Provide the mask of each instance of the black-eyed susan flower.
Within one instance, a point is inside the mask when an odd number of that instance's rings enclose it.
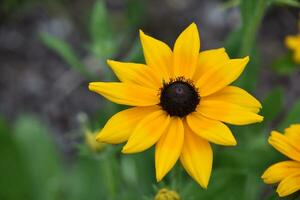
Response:
[[[249,60],[248,57],[237,59],[230,59],[223,48],[204,51],[199,53],[200,47],[200,41],[197,26],[193,23],[180,34],[175,43],[173,51],[166,44],[147,35],[140,31],[140,37],[146,62],[146,64],[126,63],[109,60],[108,64],[112,69],[121,82],[94,82],[89,84],[89,89],[100,94],[109,100],[119,104],[129,105],[134,107],[122,111],[111,117],[97,137],[97,141],[111,143],[121,143],[128,141],[121,152],[126,153],[136,153],[146,150],[155,144],[155,164],[157,181],[161,180],[170,170],[179,158],[185,170],[205,189],[208,184],[212,167],[213,155],[210,142],[221,145],[233,146],[237,143],[231,131],[224,123],[243,125],[262,121],[263,117],[257,114],[262,105],[252,96],[241,88],[229,85],[239,77]]]
[[[277,192],[281,197],[289,195],[299,190],[300,190],[300,145],[299,147],[300,141],[300,124],[295,124],[284,130],[284,135],[276,131],[272,131],[271,135],[268,140],[271,145],[280,152],[292,160],[284,161],[280,162],[273,165],[266,170],[262,176],[263,181],[268,184],[272,184],[279,183],[277,190]]]
[[[285,40],[285,43],[287,47],[291,50],[292,50],[293,54],[293,58],[296,63],[300,63],[300,34],[296,34],[298,35],[291,36],[287,36]]]
[[[162,188],[164,189],[159,190],[154,199],[155,200],[180,200],[180,198],[179,194],[175,191],[166,189],[167,188]]]

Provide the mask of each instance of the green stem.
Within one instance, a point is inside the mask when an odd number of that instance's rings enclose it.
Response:
[[[255,9],[253,13],[252,23],[249,23],[248,26],[244,27],[244,32],[243,30],[244,35],[243,35],[241,51],[240,52],[241,56],[249,55],[253,48],[253,47],[258,29],[260,25],[264,15],[264,12],[267,6],[268,0],[258,0],[258,2]]]

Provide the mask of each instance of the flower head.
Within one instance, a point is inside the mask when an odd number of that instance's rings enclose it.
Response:
[[[162,188],[164,189],[159,190],[154,199],[155,200],[180,200],[180,198],[179,194],[175,191],[166,189],[167,188]]]
[[[238,144],[232,133],[225,123],[243,125],[262,121],[263,117],[257,114],[262,105],[252,96],[241,88],[229,85],[239,77],[249,60],[248,57],[237,59],[230,59],[223,48],[204,51],[200,52],[200,41],[197,26],[193,23],[184,30],[176,40],[173,51],[166,44],[147,35],[140,31],[140,37],[146,62],[146,64],[126,63],[109,60],[108,64],[112,69],[121,82],[94,82],[89,84],[89,89],[100,94],[109,100],[119,104],[129,105],[134,107],[122,111],[111,117],[97,137],[99,142],[116,143],[127,142],[122,151],[124,153],[136,153],[146,150],[155,144],[155,159],[156,177],[159,182],[166,175],[179,159],[185,169],[202,187],[206,188],[209,181],[212,167],[213,155],[210,142],[217,144],[231,146]]]
[[[287,47],[293,51],[293,58],[296,63],[300,63],[300,32],[299,34],[292,36],[287,36],[285,40],[285,43]]]
[[[282,197],[289,195],[299,190],[300,190],[300,145],[299,147],[300,141],[300,124],[295,124],[284,130],[284,135],[276,131],[272,131],[271,135],[268,140],[271,145],[280,152],[292,160],[284,161],[280,162],[273,165],[266,170],[262,176],[263,181],[268,184],[280,183],[277,189],[278,194]]]

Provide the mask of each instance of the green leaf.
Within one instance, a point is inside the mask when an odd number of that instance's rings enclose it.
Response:
[[[91,76],[87,71],[85,67],[79,59],[71,47],[64,41],[58,38],[47,33],[41,33],[39,36],[44,45],[45,45],[50,49],[57,53],[64,61],[70,65],[70,67],[76,70],[83,75],[87,77],[89,77]]]
[[[247,181],[247,176],[252,174],[243,172],[242,170],[232,169],[226,169],[215,169],[212,175],[211,179],[210,184],[207,190],[200,189],[200,186],[195,183],[190,182],[188,186],[187,184],[184,189],[181,193],[183,195],[183,199],[201,199],[218,200],[222,200],[226,199],[231,200],[251,200],[246,192],[245,188]]]
[[[296,65],[293,60],[291,54],[289,54],[275,60],[273,64],[272,63],[272,67],[278,74],[283,75],[289,75],[293,73],[297,68],[296,69]]]
[[[98,57],[100,57],[106,59],[112,56],[116,51],[116,45],[117,41],[115,36],[111,29],[109,17],[107,11],[105,4],[105,2],[101,0],[97,0],[99,1],[96,1],[91,12],[90,19],[89,27],[89,31],[91,39],[91,42],[90,47],[93,53]]]
[[[124,59],[126,61],[133,62],[142,63],[146,62],[144,60],[144,57],[142,53],[143,52],[142,47],[140,43],[139,37],[138,39],[137,37],[134,41],[132,46],[128,53]]]
[[[240,36],[242,37],[240,55],[242,56],[249,55],[253,49],[253,45],[255,44],[256,35],[261,23],[266,9],[268,4],[268,0],[241,0],[240,8],[241,10],[242,20],[243,24],[242,26],[243,34]]]
[[[111,180],[106,180],[103,172],[102,171],[103,165],[106,165],[106,160],[102,160],[100,163],[99,160],[93,159],[89,157],[85,157],[79,156],[81,157],[77,157],[73,165],[65,174],[65,180],[64,180],[66,187],[65,189],[68,195],[68,199],[72,200],[95,199],[112,199],[108,198],[109,192],[105,186],[106,182]],[[112,167],[110,173],[113,173]]]
[[[254,1],[250,0],[241,0],[240,5],[241,15],[243,23],[244,24],[250,24],[251,22],[252,17],[253,19],[253,14],[255,11],[256,6],[261,0]]]
[[[231,31],[231,32],[228,36],[225,41],[225,45],[227,53],[231,56],[229,57],[234,57],[239,56],[240,45],[242,30],[243,29],[239,28],[238,29]]]
[[[0,156],[1,160],[0,165],[0,199],[14,200],[27,199],[35,199],[34,196],[35,196],[34,192],[31,178],[28,174],[28,168],[24,163],[20,153],[14,140],[14,136],[12,133],[11,129],[7,126],[7,122],[0,118]]]
[[[255,0],[257,1],[249,0],[240,0],[240,8],[242,20],[242,26],[232,32],[227,39],[226,46],[229,47],[229,53],[234,57],[239,57],[250,56],[250,61],[243,74],[239,79],[238,84],[242,87],[248,90],[252,91],[257,83],[258,70],[260,69],[258,67],[259,65],[257,57],[258,57],[257,49],[255,49],[256,45],[256,40],[257,32],[259,28],[266,10],[267,6],[267,0]]]
[[[288,127],[290,125],[294,123],[300,123],[300,117],[299,119],[300,113],[300,99],[298,99],[289,111],[284,119],[280,124],[279,126],[279,130],[283,130],[283,129]]]
[[[279,198],[278,199],[278,194],[275,193],[275,190],[274,193],[269,196],[266,200],[278,200]]]
[[[289,6],[293,7],[300,8],[300,2],[297,0],[271,0],[272,3],[276,4]]]
[[[32,189],[35,193],[35,196],[39,199],[47,200],[54,199],[62,193],[60,179],[62,171],[59,154],[57,148],[54,144],[52,139],[41,122],[34,117],[27,115],[25,115],[18,118],[15,124],[14,133],[14,138],[17,145],[21,153],[22,159],[24,163],[28,169],[28,174],[33,182]]]
[[[146,11],[145,4],[146,4],[145,0],[126,0],[126,5],[127,3],[126,10],[127,16],[129,23],[130,26],[134,28],[139,27],[146,18],[146,15],[144,14]]]
[[[259,71],[259,67],[260,59],[259,54],[257,50],[257,48],[253,49],[250,56],[250,60],[241,76],[240,75],[239,79],[234,83],[248,91],[253,92],[256,86],[258,78]]]
[[[89,29],[91,38],[93,42],[101,41],[103,37],[104,38],[107,38],[110,34],[111,32],[108,20],[108,16],[104,1],[99,0],[97,1],[96,1],[91,12],[90,22]]]
[[[264,121],[265,121],[269,122],[273,120],[279,115],[283,108],[283,89],[281,88],[276,88],[274,89],[268,93],[262,103],[263,106],[262,111],[262,116],[264,116]]]

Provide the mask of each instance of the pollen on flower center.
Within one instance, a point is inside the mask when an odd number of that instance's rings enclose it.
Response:
[[[168,83],[164,83],[163,87],[161,88],[160,99],[160,105],[170,116],[174,116],[183,117],[187,115],[195,110],[200,101],[200,97],[197,90],[194,86],[192,82],[188,80],[186,80],[182,77],[179,77],[173,80],[172,80]]]

